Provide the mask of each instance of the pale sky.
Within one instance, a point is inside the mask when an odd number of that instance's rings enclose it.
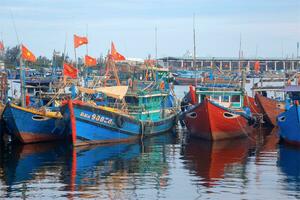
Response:
[[[65,39],[67,34],[67,51],[70,56],[74,56],[73,41],[73,34],[84,35],[88,32],[89,44],[89,52],[91,56],[97,57],[101,54],[105,55],[110,47],[110,42],[114,41],[117,50],[126,57],[146,58],[148,54],[155,55],[155,26],[157,27],[158,47],[158,57],[169,56],[181,56],[188,50],[192,53],[193,45],[193,12],[196,17],[196,36],[197,56],[238,57],[240,34],[242,35],[242,49],[245,56],[255,56],[257,51],[258,56],[265,57],[283,57],[296,55],[296,44],[300,39],[300,0],[110,0],[106,1],[96,0],[0,0],[0,27],[5,45],[12,46],[18,44],[13,24],[14,20],[20,41],[26,45],[37,55],[51,56],[53,49],[60,51],[64,50]],[[77,56],[83,56],[86,51],[86,47],[80,47],[77,52]]]

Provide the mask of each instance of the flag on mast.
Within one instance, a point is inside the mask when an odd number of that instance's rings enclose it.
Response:
[[[97,65],[97,61],[96,58],[94,58],[88,55],[85,55],[85,66],[96,66]]]
[[[126,60],[126,58],[124,56],[117,52],[117,51],[113,42],[111,44],[111,54],[110,54],[113,60],[118,61]]]
[[[74,34],[74,48],[76,48],[82,45],[87,44],[88,44],[88,39],[89,38],[85,37],[78,36]]]
[[[34,54],[26,47],[22,44],[21,47],[21,57],[25,60],[32,62],[35,62],[36,60],[36,58]]]
[[[64,76],[67,76],[71,78],[75,78],[73,79],[77,78],[78,73],[78,69],[74,67],[72,66],[74,65],[64,62],[63,65],[63,72]]]

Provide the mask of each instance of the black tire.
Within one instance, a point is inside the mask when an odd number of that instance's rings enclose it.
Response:
[[[117,127],[121,128],[123,126],[124,122],[124,118],[121,116],[117,116],[115,122],[117,126]]]

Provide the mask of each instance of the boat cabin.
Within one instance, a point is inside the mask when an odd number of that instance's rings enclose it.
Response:
[[[296,100],[299,101],[300,99],[300,86],[298,85],[289,85],[291,86],[286,86],[283,90],[291,100],[296,101]]]
[[[227,108],[237,109],[241,109],[243,106],[243,91],[237,88],[227,88],[209,87],[198,87],[196,91],[197,96],[199,101],[199,103],[203,102],[205,98],[207,98],[213,102]]]

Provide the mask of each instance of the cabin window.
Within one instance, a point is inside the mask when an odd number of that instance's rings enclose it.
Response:
[[[231,98],[231,102],[240,102],[240,95],[232,95]]]
[[[222,101],[225,102],[229,102],[229,98],[230,100],[229,96],[223,96]]]
[[[216,95],[212,95],[211,98],[212,99],[216,101],[220,101],[220,96]]]
[[[200,95],[200,102],[203,102],[206,97],[206,95]]]

